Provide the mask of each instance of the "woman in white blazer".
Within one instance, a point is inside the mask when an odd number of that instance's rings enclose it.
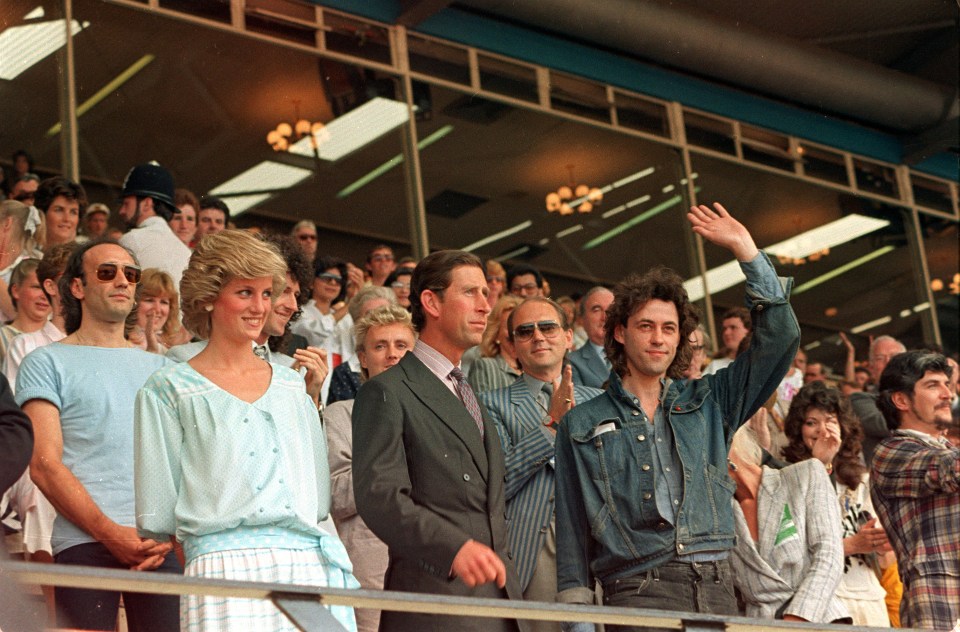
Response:
[[[843,550],[839,511],[834,490],[823,464],[814,458],[778,470],[761,466],[760,449],[745,426],[735,436],[730,453],[730,474],[737,487],[733,503],[737,544],[731,557],[735,582],[746,603],[746,616],[821,623],[850,622],[847,609],[835,594],[843,573]]]

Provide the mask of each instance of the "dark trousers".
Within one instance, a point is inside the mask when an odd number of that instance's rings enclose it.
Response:
[[[687,562],[673,561],[634,576],[604,583],[604,604],[612,606],[726,615],[738,615],[738,610],[729,562],[725,560],[714,562]],[[638,626],[618,626],[606,625],[608,632],[648,632],[661,629]]]
[[[121,593],[115,591],[56,587],[55,592],[58,627],[91,630],[115,630]],[[177,632],[179,628],[179,596],[138,593],[122,591],[129,632]],[[66,549],[55,556],[55,563],[121,569],[129,568],[114,557],[105,546],[99,543],[85,543]],[[172,551],[156,571],[181,574],[183,570]]]

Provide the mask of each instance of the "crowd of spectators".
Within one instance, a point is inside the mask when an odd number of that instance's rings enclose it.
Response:
[[[950,629],[960,617],[960,457],[957,362],[939,349],[910,350],[889,335],[872,339],[864,362],[842,332],[847,357],[841,372],[807,358],[789,301],[790,289],[744,227],[720,205],[692,207],[688,218],[696,234],[735,256],[747,278],[746,304],[722,313],[717,354],[676,272],[661,267],[571,296],[551,297],[549,282],[536,267],[481,260],[466,252],[441,251],[418,261],[377,243],[357,265],[318,250],[318,226],[303,219],[286,235],[257,235],[232,228],[228,201],[176,188],[169,170],[153,162],[133,167],[124,181],[119,205],[91,204],[82,186],[62,176],[38,178],[27,152],[16,152],[0,201],[0,425],[4,437],[2,518],[8,554],[26,560],[187,574],[191,576],[648,608],[812,622]],[[269,601],[151,595],[59,587],[42,591],[51,626],[113,630],[122,601],[129,630],[294,629]],[[348,630],[586,630],[591,624],[485,620],[334,607],[330,612]]]

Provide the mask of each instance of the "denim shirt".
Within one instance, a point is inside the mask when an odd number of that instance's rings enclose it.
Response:
[[[731,549],[735,542],[731,501],[735,487],[727,473],[727,452],[734,431],[754,414],[774,391],[789,368],[799,344],[799,326],[788,301],[790,280],[784,280],[782,289],[765,254],[752,261],[740,265],[747,277],[747,306],[751,308],[754,325],[751,346],[728,368],[697,380],[665,380],[660,406],[682,470],[682,494],[675,516],[663,516],[656,501],[656,471],[649,425],[614,371],[607,392],[574,408],[562,420],[556,437],[558,602],[592,603],[594,579],[604,582],[652,569],[679,556]]]

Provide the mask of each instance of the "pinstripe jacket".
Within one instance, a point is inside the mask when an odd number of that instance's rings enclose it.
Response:
[[[746,600],[746,616],[773,619],[778,610],[817,623],[827,623],[849,616],[847,609],[835,594],[843,575],[842,528],[835,491],[822,463],[815,459],[808,459],[779,470],[764,467],[762,481],[757,495],[758,541],[753,540],[738,501],[732,499],[737,543],[731,559],[736,584]]]
[[[522,589],[526,589],[533,575],[537,558],[554,515],[555,480],[554,465],[554,434],[542,425],[545,414],[522,377],[510,386],[478,394],[479,401],[484,404],[497,429],[505,455],[506,482],[505,491],[509,548],[513,554]],[[583,386],[574,386],[574,397],[577,404],[584,402],[602,393],[599,389]]]

